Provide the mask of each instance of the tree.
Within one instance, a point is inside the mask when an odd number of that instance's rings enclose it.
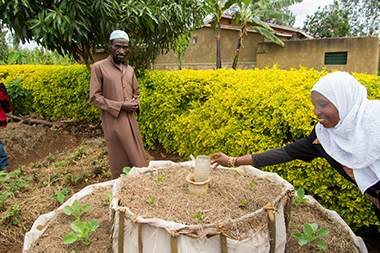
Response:
[[[45,1],[33,1],[29,0],[15,1],[0,0],[0,19],[6,24],[13,29],[16,38],[24,43],[34,40],[40,45],[52,51],[58,51],[61,55],[68,54],[78,61],[83,60],[89,69],[94,60],[95,50],[100,47],[108,49],[108,35],[115,29],[123,29],[130,35],[131,43],[129,59],[135,50],[142,60],[136,59],[136,63],[141,65],[134,67],[145,68],[159,53],[174,47],[175,42],[179,34],[185,33],[202,23],[205,13],[200,2],[196,0],[157,1],[151,0],[132,0],[128,1],[118,0],[81,0],[73,1],[67,0]],[[144,52],[148,52],[145,58]]]
[[[207,0],[205,1],[207,9],[207,12],[212,15],[212,19],[211,24],[213,28],[214,31],[216,31],[217,44],[216,63],[216,67],[217,69],[222,67],[221,58],[221,53],[220,49],[221,49],[220,43],[221,39],[221,21],[223,13],[227,10],[234,4],[236,0]]]
[[[0,62],[6,62],[8,58],[8,46],[6,40],[6,36],[7,32],[8,31],[4,30],[2,26],[0,26]]]
[[[288,15],[284,12],[284,8],[289,6],[297,2],[302,2],[302,0],[241,0],[236,2],[238,6],[238,10],[233,14],[234,16],[235,23],[240,23],[240,28],[239,35],[232,66],[233,69],[236,69],[239,56],[240,48],[241,47],[244,34],[247,34],[248,29],[252,29],[256,31],[266,38],[270,39],[270,40],[279,45],[283,46],[285,44],[273,34],[273,29],[259,18],[272,19],[276,19],[287,20],[293,17]]]
[[[329,37],[346,37],[350,35],[352,29],[348,21],[350,14],[349,10],[345,9],[340,9],[337,0],[333,4],[326,6],[322,9],[319,7],[315,13],[310,16],[308,15],[304,25],[303,29],[313,35],[318,36],[322,38]]]
[[[288,19],[276,18],[265,18],[265,17],[261,19],[263,21],[269,23],[280,25],[288,26],[292,27],[294,24],[296,19],[296,15],[294,15],[292,11],[287,7],[283,7],[285,8],[281,8],[277,10],[280,11],[284,13],[289,17]]]
[[[361,36],[380,36],[380,2],[377,0],[336,0],[331,4],[321,9],[320,8],[312,15],[308,15],[306,20],[305,20],[303,29],[310,33],[323,38],[326,37],[338,37]]]
[[[176,45],[176,50],[177,54],[174,55],[177,57],[178,63],[178,67],[181,71],[184,58],[185,55],[187,54],[186,49],[188,48],[190,41],[190,34],[183,34],[178,38],[178,42]]]

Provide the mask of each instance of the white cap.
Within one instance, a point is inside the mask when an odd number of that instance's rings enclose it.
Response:
[[[112,32],[109,39],[110,41],[114,39],[124,39],[129,41],[129,37],[127,33],[123,31],[119,30],[116,30]]]

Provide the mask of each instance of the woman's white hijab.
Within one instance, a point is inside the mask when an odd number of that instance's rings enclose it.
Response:
[[[347,167],[353,169],[355,179],[362,193],[369,187],[377,183],[380,179],[380,100],[367,100],[367,91],[364,85],[360,84],[354,77],[345,72],[334,72],[323,77],[313,86],[312,91],[317,91],[328,99],[337,109],[339,113],[340,120],[336,126],[332,128],[326,128],[318,122],[316,129],[317,137],[325,151],[338,162]]]

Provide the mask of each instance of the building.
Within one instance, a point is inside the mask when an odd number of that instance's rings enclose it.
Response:
[[[358,72],[372,74],[376,74],[379,69],[379,41],[377,37],[328,38],[317,38],[308,34],[304,31],[296,28],[267,23],[275,31],[275,35],[285,42],[285,46],[282,47],[266,39],[254,30],[248,30],[248,33],[243,38],[238,67],[242,69],[248,69],[270,67],[277,64],[280,69],[300,68],[300,66],[321,70],[325,69],[329,71],[336,69],[351,72]],[[182,68],[197,69],[214,69],[216,64],[216,37],[209,20],[201,28],[197,29],[191,34],[191,38],[189,46],[186,51]],[[233,23],[231,15],[223,15],[221,26],[221,51],[222,67],[229,68],[231,67],[238,39],[240,26]],[[159,55],[152,65],[152,69],[174,70],[178,69],[178,62],[174,51],[169,51],[167,54]]]

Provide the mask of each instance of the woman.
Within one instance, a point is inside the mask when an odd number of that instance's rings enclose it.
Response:
[[[324,157],[330,164],[334,168],[349,181],[357,184],[363,194],[366,193],[374,205],[377,217],[380,221],[380,100],[367,100],[367,89],[349,74],[344,72],[335,72],[322,77],[313,87],[311,93],[311,100],[314,107],[314,113],[319,120],[310,135],[286,146],[260,153],[234,158],[221,153],[211,155],[211,164],[217,165],[222,164],[230,166],[250,165],[260,167],[282,163],[296,159],[300,159],[308,162],[317,157]]]

